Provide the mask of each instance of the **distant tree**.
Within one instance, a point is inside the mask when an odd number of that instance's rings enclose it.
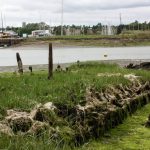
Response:
[[[11,28],[12,27],[8,26],[7,25],[6,30],[11,30]]]
[[[10,27],[12,28],[8,27],[7,28],[9,31],[10,29],[16,32],[21,36],[24,34],[22,33],[30,34],[33,32],[31,31],[42,29],[40,30],[44,30],[45,28],[45,30],[49,29],[49,27],[46,23],[43,22],[39,23],[28,23],[25,27],[21,28],[23,27]]]
[[[117,34],[121,34],[124,28],[124,25],[119,25],[117,28]]]
[[[90,26],[87,26],[83,25],[83,34],[86,35],[87,35],[87,34],[89,27]]]
[[[96,34],[102,30],[102,24],[100,23],[96,24],[98,25],[93,25],[92,30],[94,34]]]
[[[53,32],[53,34],[57,35],[61,35],[61,26],[55,26]],[[67,27],[63,26],[63,35],[67,35],[66,34],[64,29]]]

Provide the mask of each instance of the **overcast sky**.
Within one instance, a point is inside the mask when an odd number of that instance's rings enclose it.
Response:
[[[150,22],[150,0],[64,0],[64,24],[75,24],[84,25],[82,24],[90,25],[97,24],[95,23],[101,22],[107,24],[119,24],[119,15],[121,12],[122,16],[122,22],[125,23],[131,22],[137,20],[141,22],[146,21]],[[61,1],[63,0],[0,0],[0,12],[1,10],[3,15],[4,21],[4,25],[9,26],[7,25],[14,26],[21,26],[23,21],[24,22],[38,22],[43,21],[51,25],[59,25],[61,22]]]

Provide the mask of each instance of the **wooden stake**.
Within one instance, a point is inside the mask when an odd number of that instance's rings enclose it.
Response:
[[[32,66],[29,66],[30,73],[32,74],[32,70],[33,72]]]
[[[16,53],[16,57],[18,65],[18,72],[21,74],[23,74],[23,66],[21,58],[19,53]]]
[[[49,43],[49,55],[48,62],[49,60],[48,69],[48,79],[50,80],[53,74],[53,56],[52,43]]]

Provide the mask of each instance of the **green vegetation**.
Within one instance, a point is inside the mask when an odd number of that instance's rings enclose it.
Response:
[[[98,77],[97,74],[100,73],[104,72],[113,73],[118,72],[123,74],[128,73],[128,70],[125,70],[120,68],[116,65],[108,65],[104,64],[94,63],[84,64],[84,63],[79,66],[75,65],[71,67],[69,72],[54,72],[54,75],[52,80],[47,80],[47,73],[44,71],[40,72],[36,72],[32,75],[29,74],[31,73],[26,73],[22,76],[19,76],[7,74],[1,74],[0,77],[0,98],[1,96],[0,105],[3,109],[4,108],[10,109],[11,108],[31,109],[34,105],[38,103],[42,103],[50,101],[60,103],[66,103],[69,105],[73,105],[77,104],[81,101],[84,100],[84,95],[86,87],[90,85],[95,85],[99,89],[106,87],[108,84],[115,85],[122,83],[124,84],[128,82],[123,77],[123,76],[117,78],[115,77],[108,78],[106,77]],[[144,76],[144,72],[140,72],[143,74]]]
[[[108,35],[110,36],[104,35],[78,35],[62,36],[55,36],[47,37],[31,38],[33,40],[37,39],[35,40],[83,40],[81,39],[85,40],[89,40],[87,39],[91,40],[94,39],[92,40],[96,39],[94,40],[103,39],[128,39],[132,38],[137,39],[150,39],[150,31],[132,31],[131,30],[127,31],[122,32],[122,34],[118,35]]]
[[[55,104],[64,104],[70,107],[76,105],[85,101],[85,92],[86,88],[93,85],[98,90],[104,89],[111,85],[117,85],[121,83],[124,85],[130,82],[123,77],[124,74],[133,73],[140,76],[144,81],[150,80],[150,72],[141,70],[129,70],[121,68],[116,65],[106,64],[102,64],[94,62],[88,62],[86,63],[79,63],[81,64],[71,66],[67,72],[54,72],[54,76],[51,80],[47,80],[47,73],[44,71],[34,72],[34,74],[26,73],[21,76],[14,74],[8,73],[0,74],[0,117],[1,121],[4,116],[7,109],[31,110],[36,104],[43,103],[51,101]],[[125,121],[123,125],[118,126],[117,128],[110,131],[111,138],[103,138],[96,142],[94,141],[90,143],[92,145],[86,144],[82,148],[91,150],[104,148],[103,149],[117,148],[132,149],[137,148],[138,142],[144,141],[143,147],[147,149],[149,145],[148,140],[149,135],[148,130],[141,126],[141,123],[143,123],[148,115],[148,108],[150,108],[150,104],[132,117]],[[8,137],[0,134],[0,149],[8,149],[12,150],[19,149],[25,150],[36,149],[42,150],[47,149],[59,149],[60,145],[62,145],[61,149],[67,150],[72,149],[76,149],[71,143],[67,143],[69,140],[69,135],[73,134],[71,130],[63,126],[63,122],[60,134],[62,135],[64,139],[61,139],[55,142],[50,138],[48,133],[43,133],[42,137],[37,137],[25,135],[23,137],[21,134],[13,137]],[[121,76],[115,76],[109,77],[105,76],[99,77],[98,74],[100,73],[121,73]],[[132,139],[135,142],[132,146]],[[107,146],[110,145],[110,147]]]
[[[23,33],[31,34],[33,30],[51,30],[52,34],[57,35],[61,35],[61,26],[53,26],[52,29],[53,27],[52,31],[49,25],[48,26],[45,22],[41,22],[39,23],[32,23],[24,24],[23,27],[9,27],[9,26],[5,29],[10,30],[12,30],[16,32],[17,32],[21,37]],[[97,24],[92,26],[82,25],[64,25],[63,28],[63,34],[66,35],[66,29],[69,29],[73,35],[75,30],[81,31],[80,32],[80,34],[86,35],[93,34],[91,35],[98,34],[96,35],[101,34],[103,28],[105,28],[107,24],[97,23]],[[146,31],[150,30],[150,22],[146,22],[140,23],[137,21],[127,24],[122,24],[118,26],[112,25],[113,29],[117,31],[114,32],[118,34],[123,33],[121,32],[125,30],[127,31],[131,31],[129,30],[136,31]]]
[[[51,28],[50,26],[43,22],[39,23],[30,23],[26,24],[22,27],[7,27],[7,30],[12,30],[19,34],[18,35],[22,37],[22,36],[25,32],[27,35],[31,35],[33,30],[50,30],[50,33],[55,36],[45,37],[41,37],[37,38],[33,37],[34,38],[29,38],[23,41],[22,44],[38,44],[39,42],[46,43],[52,42],[58,46],[60,45],[69,46],[102,46],[106,47],[125,46],[149,46],[150,44],[150,22],[138,23],[140,22],[136,21],[134,22],[129,24],[116,26],[112,26],[115,35],[103,35],[102,32],[103,29],[106,28],[106,25],[102,25],[101,23],[91,26],[81,25],[78,26],[74,25],[65,25],[63,26],[64,32],[64,36],[60,36],[61,34],[61,26],[55,26]],[[68,31],[69,30],[69,34],[66,34]],[[77,31],[77,33],[74,32]]]
[[[42,29],[48,30],[49,28],[49,27],[46,23],[42,22],[38,23],[29,23],[24,25],[26,26],[20,27],[9,27],[9,26],[5,29],[8,30],[12,30],[16,32],[16,34],[17,32],[19,36],[22,36],[25,32],[27,34],[31,34],[33,30],[37,30]]]
[[[150,141],[149,143],[150,135],[150,130],[149,128],[145,128],[143,124],[145,123],[148,117],[148,115],[150,112],[150,104],[139,110],[133,115],[131,116],[120,125],[114,129],[113,129],[105,135],[109,137],[100,138],[100,139],[96,141],[94,140],[88,143],[81,148],[77,149],[80,150],[149,150],[150,148]]]
[[[125,46],[146,46],[150,45],[150,31],[123,31],[122,34],[118,35],[113,35],[109,36],[103,35],[88,35],[70,36],[57,36],[45,37],[33,38],[29,38],[23,41],[21,44],[37,44],[41,42],[42,44],[52,42],[54,45],[59,46],[59,45],[64,46],[99,46],[106,47]]]

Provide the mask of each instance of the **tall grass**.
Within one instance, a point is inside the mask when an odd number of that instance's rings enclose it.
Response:
[[[148,105],[140,109],[134,114],[126,119],[122,124],[115,128],[110,130],[106,135],[106,137],[101,138],[97,140],[98,141],[93,140],[88,143],[84,145],[80,148],[76,148],[79,150],[149,150],[150,148],[150,144],[149,140],[150,136],[150,129],[145,127],[144,124],[146,121],[148,117],[150,108],[150,104],[148,104]]]
[[[57,46],[61,45],[84,46],[101,46],[105,47],[124,46],[145,46],[150,45],[150,36],[149,31],[124,31],[122,34],[118,35],[108,35],[110,36],[104,35],[85,35],[67,36],[55,36],[45,37],[33,38],[29,38],[23,41],[22,44],[40,43],[38,42],[41,41],[44,43],[48,43],[51,42]]]
[[[84,100],[84,97],[86,88],[93,85],[99,90],[110,85],[116,85],[120,83],[125,84],[129,82],[121,76],[117,77],[116,76],[108,77],[98,77],[97,74],[100,73],[118,73],[125,74],[132,73],[136,74],[140,76],[146,80],[150,80],[150,73],[147,71],[138,71],[123,69],[115,65],[111,65],[101,64],[93,62],[94,63],[82,63],[78,66],[79,65],[74,65],[70,67],[70,71],[66,72],[54,72],[53,78],[51,80],[47,80],[47,71],[38,72],[34,72],[31,76],[30,73],[26,73],[22,76],[19,76],[11,74],[0,74],[0,107],[1,109],[5,108],[8,109],[12,108],[25,109],[29,110],[38,103],[43,103],[51,101],[55,103],[65,103],[68,105],[74,105]]]
[[[36,104],[40,103],[53,102],[59,104],[64,104],[70,106],[70,107],[85,101],[85,94],[86,88],[90,86],[94,86],[98,90],[105,88],[112,85],[114,86],[120,84],[120,83],[125,84],[129,84],[129,81],[123,77],[124,74],[133,73],[140,76],[144,80],[150,80],[150,72],[146,71],[140,71],[123,69],[116,65],[96,63],[97,62],[89,62],[83,63],[76,64],[70,67],[68,72],[63,71],[61,72],[54,72],[52,80],[47,80],[47,71],[41,71],[35,72],[31,76],[30,73],[26,73],[20,76],[10,73],[6,73],[0,74],[0,120],[2,120],[5,115],[5,111],[12,108],[15,109],[27,110],[28,111],[32,109]],[[48,133],[44,133],[40,138],[38,138],[26,135],[25,136],[19,135],[21,136],[8,137],[0,134],[0,149],[6,149],[13,150],[19,149],[23,150],[34,149],[38,150],[51,149],[59,149],[59,145],[60,145],[65,141],[62,149],[66,150],[72,148],[71,143],[67,143],[68,135],[64,135],[64,141],[58,141],[56,143],[50,138]],[[96,75],[99,73],[121,73],[123,76],[118,76],[106,77],[107,76],[100,77]],[[63,128],[60,130],[68,130]]]
[[[60,103],[65,103],[68,105],[73,105],[77,104],[83,100],[84,100],[84,98],[86,87],[94,85],[99,89],[100,89],[109,85],[109,84],[114,85],[121,83],[126,84],[127,81],[122,77],[98,77],[97,74],[100,73],[109,72],[111,73],[120,72],[122,73],[129,72],[122,69],[115,65],[109,65],[96,63],[92,63],[84,64],[84,63],[79,66],[75,65],[70,68],[70,71],[66,72],[54,72],[53,78],[51,80],[47,80],[47,72],[35,72],[32,76],[28,73],[26,73],[22,76],[18,76],[9,74],[9,75],[5,74],[5,75],[1,74],[0,77],[0,107],[8,109],[12,108],[25,109],[30,109],[35,105],[38,103],[43,103],[51,101],[53,102]]]

